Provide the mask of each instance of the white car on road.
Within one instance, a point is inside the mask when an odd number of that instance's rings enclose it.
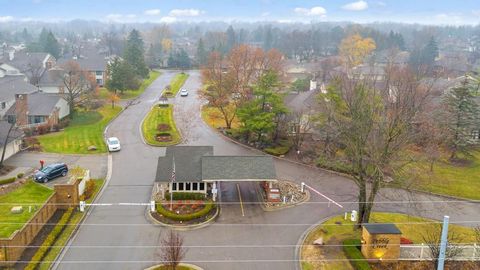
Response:
[[[121,147],[120,145],[120,141],[115,137],[111,137],[107,139],[107,144],[109,152],[116,151],[120,151]]]
[[[186,89],[181,89],[180,95],[183,97],[188,96],[188,90]]]

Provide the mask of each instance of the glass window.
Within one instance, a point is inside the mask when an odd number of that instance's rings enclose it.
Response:
[[[179,189],[177,190],[182,191],[184,190],[184,183],[179,183]]]
[[[173,183],[172,186],[172,190],[176,190],[177,188],[177,183]]]
[[[96,71],[96,75],[98,75],[99,76],[103,74],[103,71]]]
[[[191,189],[191,184],[192,183],[189,182],[185,183],[185,187],[186,185],[185,190],[190,191]]]
[[[200,190],[204,190],[205,188],[205,183],[200,183]]]
[[[6,103],[5,102],[1,102],[1,109],[5,109],[6,107]]]
[[[196,190],[194,191],[198,190],[198,183],[193,183],[193,189],[191,190]]]

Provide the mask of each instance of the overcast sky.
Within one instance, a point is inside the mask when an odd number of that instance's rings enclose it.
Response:
[[[221,20],[230,21],[275,21],[286,22],[339,21],[372,22],[383,21],[430,24],[480,24],[480,0],[359,0],[325,0],[321,1],[305,0],[159,0],[47,0],[0,0],[0,22],[41,20],[48,21],[83,19],[116,22],[160,22]]]

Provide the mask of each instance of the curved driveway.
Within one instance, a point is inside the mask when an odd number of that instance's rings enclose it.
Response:
[[[311,201],[297,207],[274,212],[264,212],[258,205],[247,203],[255,200],[251,184],[240,184],[241,195],[246,203],[243,217],[238,204],[225,205],[217,222],[205,228],[193,231],[183,232],[188,250],[185,260],[208,269],[261,269],[290,270],[295,269],[295,245],[304,231],[325,217],[356,209],[355,196],[356,187],[353,182],[343,177],[281,160],[275,160],[275,166],[279,177],[309,184],[343,205],[344,209],[328,204],[325,200],[312,194]],[[158,252],[159,238],[164,228],[150,224],[145,217],[146,207],[134,206],[95,206],[84,222],[59,264],[60,269],[142,269],[159,261]],[[98,203],[148,202],[155,174],[158,156],[164,155],[164,149],[144,145],[142,141],[139,126],[144,116],[174,75],[174,73],[166,71],[141,95],[136,104],[129,107],[114,121],[107,134],[118,136],[122,143],[122,151],[113,155],[113,171],[111,179],[99,198]],[[200,87],[200,74],[192,70],[185,86],[191,92],[188,97],[175,99],[175,118],[189,145],[214,145],[215,155],[250,155],[258,153],[224,139],[200,120],[200,102],[195,91]],[[382,190],[376,210],[402,212],[441,220],[443,215],[450,215],[452,222],[480,220],[479,204],[468,202],[438,202],[446,199],[422,194],[409,194],[402,190]],[[220,187],[225,200],[234,202],[239,193],[232,192],[232,187],[224,184]],[[402,200],[417,201],[416,203],[395,203]]]

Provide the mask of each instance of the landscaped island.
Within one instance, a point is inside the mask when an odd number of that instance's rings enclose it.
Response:
[[[142,124],[142,130],[143,136],[146,142],[151,145],[158,146],[167,146],[177,144],[181,142],[181,137],[178,131],[175,123],[173,117],[173,105],[168,104],[166,105],[157,105],[153,107],[147,115]]]

